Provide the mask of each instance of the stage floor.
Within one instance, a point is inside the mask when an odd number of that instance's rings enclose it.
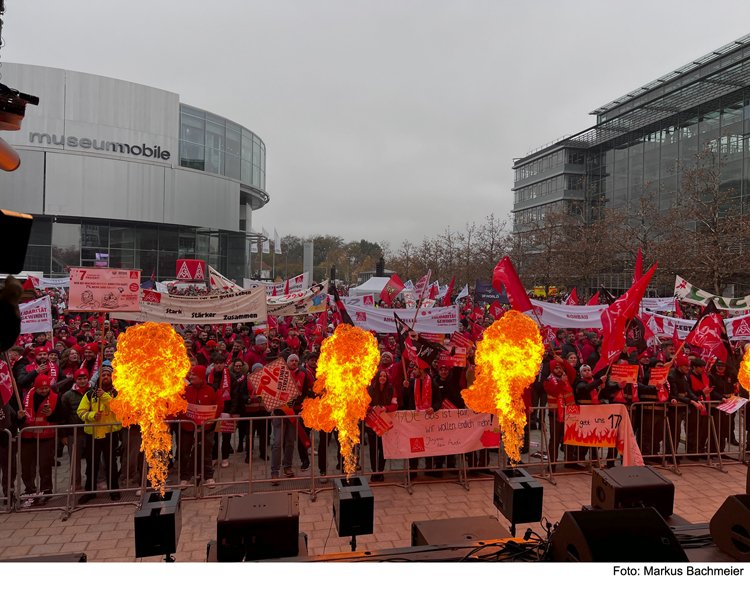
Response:
[[[59,512],[0,514],[0,559],[61,553],[86,552],[89,561],[134,561],[133,506],[103,506],[78,510],[64,523]],[[472,481],[468,492],[458,484],[434,482],[421,477],[411,496],[404,488],[392,486],[372,488],[375,498],[375,533],[357,538],[357,550],[370,550],[409,546],[411,537],[411,521],[417,521],[498,514],[492,502],[492,482],[489,478],[484,481]],[[744,492],[747,467],[735,464],[725,466],[726,472],[684,462],[681,466],[682,475],[678,476],[667,470],[660,471],[675,484],[675,513],[692,523],[708,522],[727,496]],[[216,522],[220,499],[183,501],[183,526],[176,560],[205,562],[207,543],[216,538]],[[332,523],[331,492],[320,492],[313,503],[306,494],[300,494],[301,531],[308,534],[309,554],[349,551],[348,538],[339,538]],[[590,504],[590,475],[558,473],[555,486],[540,478],[544,490],[544,516],[552,522],[558,521],[565,510],[580,510],[581,506]],[[531,527],[541,534],[542,528],[537,524]],[[527,528],[518,525],[519,536]],[[500,516],[500,524],[508,525]],[[143,561],[159,561],[159,557]]]

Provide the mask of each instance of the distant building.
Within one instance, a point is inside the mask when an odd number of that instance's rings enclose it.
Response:
[[[670,209],[673,194],[679,185],[679,175],[675,168],[676,160],[687,161],[710,141],[722,138],[722,151],[727,157],[727,165],[722,171],[722,191],[733,187],[747,209],[750,191],[750,34],[691,62],[595,110],[596,124],[578,133],[552,142],[514,161],[514,230],[524,246],[524,233],[551,211],[583,212],[587,216],[596,211],[594,205],[622,210],[639,201],[648,180],[660,212]],[[627,274],[611,274],[595,278],[591,284],[617,290],[627,288],[632,280],[632,270]]]
[[[372,270],[364,272],[357,274],[357,279],[358,285],[360,285],[375,276],[376,276],[376,270]],[[385,269],[383,276],[388,277],[392,276],[397,272]]]

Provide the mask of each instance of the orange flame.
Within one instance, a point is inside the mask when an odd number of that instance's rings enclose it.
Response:
[[[358,327],[341,324],[336,329],[333,335],[323,342],[317,370],[317,377],[313,390],[319,396],[304,401],[301,415],[305,424],[309,428],[331,433],[334,428],[338,429],[345,471],[350,478],[356,470],[356,460],[353,447],[360,442],[358,421],[364,419],[369,404],[371,400],[367,389],[377,369],[379,361],[379,353],[375,339],[371,334]]]
[[[186,386],[184,379],[191,367],[183,341],[170,325],[148,322],[142,325],[129,327],[126,332],[119,335],[117,349],[113,363],[113,384],[119,393],[111,407],[118,419],[126,427],[137,423],[142,429],[141,451],[145,452],[149,467],[148,477],[153,487],[163,493],[168,469],[167,465],[171,448],[171,435],[164,418],[187,410],[187,402],[182,396]]]
[[[612,448],[621,446],[621,442],[618,442],[618,432],[615,430],[610,430],[603,437],[597,434],[596,430],[592,430],[588,435],[584,435],[578,428],[577,423],[571,423],[566,427],[564,437],[564,443],[572,445],[579,444],[600,447]]]
[[[536,323],[528,317],[516,311],[510,311],[484,331],[483,340],[478,343],[476,354],[476,379],[469,388],[461,392],[467,407],[477,412],[497,414],[503,437],[504,446],[509,457],[516,461],[520,460],[519,450],[521,446],[526,419],[525,409],[522,397],[524,389],[533,383],[539,370],[544,351],[542,340]]]
[[[740,364],[738,375],[738,380],[745,390],[750,390],[750,346],[745,351],[743,358]]]

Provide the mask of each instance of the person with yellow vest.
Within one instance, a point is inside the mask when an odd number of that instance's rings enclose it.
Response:
[[[118,442],[114,434],[121,429],[121,425],[110,425],[119,422],[110,407],[117,394],[112,383],[112,373],[113,369],[109,361],[103,361],[101,369],[101,388],[96,385],[89,389],[86,394],[81,400],[77,413],[87,426],[83,428],[87,437],[87,454],[93,454],[87,457],[86,479],[85,490],[90,492],[81,497],[79,503],[84,504],[96,498],[96,480],[101,460],[103,455],[108,488],[113,491],[109,493],[112,500],[120,500],[119,485],[119,476],[115,456],[115,452]]]

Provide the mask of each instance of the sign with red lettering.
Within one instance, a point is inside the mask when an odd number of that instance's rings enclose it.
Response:
[[[140,286],[140,270],[87,268],[71,267],[70,275],[69,311],[106,312],[139,312],[141,291]]]
[[[382,436],[387,431],[393,428],[393,422],[389,415],[379,407],[373,407],[367,411],[365,418],[365,422],[378,436]]]
[[[472,347],[474,343],[470,338],[458,332],[454,332],[451,337],[449,344],[454,345],[458,347],[463,347],[468,349]]]
[[[439,363],[451,367],[466,367],[467,361],[467,349],[463,347],[455,347],[455,354],[453,355],[447,352],[440,352],[439,357]]]
[[[640,366],[634,365],[614,364],[611,369],[609,378],[611,381],[620,383],[622,382],[634,384],[637,383],[638,374]]]
[[[634,434],[628,411],[623,404],[602,404],[600,405],[575,405],[566,407],[565,416],[564,444],[568,445],[597,447],[616,448],[622,455],[622,466],[640,466],[644,465],[643,459]]]
[[[218,405],[205,405],[189,404],[186,413],[186,418],[193,421],[198,425],[202,425],[205,421],[214,419]]]
[[[286,405],[297,398],[300,394],[296,383],[283,358],[279,358],[266,365],[263,369],[259,369],[248,377],[248,382],[253,385],[256,395],[260,396],[265,407],[269,412]]]

